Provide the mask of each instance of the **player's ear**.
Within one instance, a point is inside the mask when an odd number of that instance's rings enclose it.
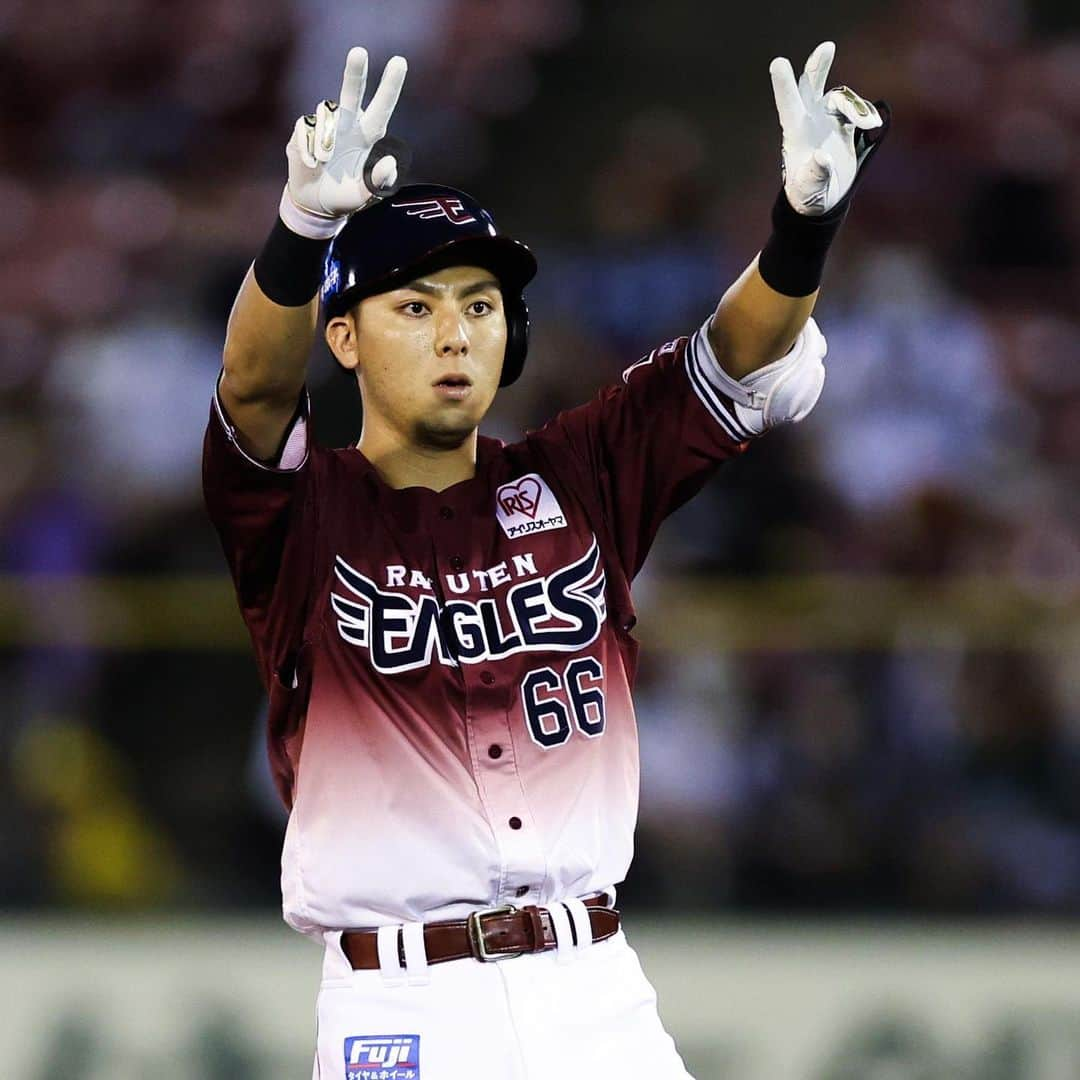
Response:
[[[325,330],[325,335],[328,346],[339,363],[345,368],[351,371],[356,369],[359,358],[358,352],[357,311],[353,309],[328,321]]]

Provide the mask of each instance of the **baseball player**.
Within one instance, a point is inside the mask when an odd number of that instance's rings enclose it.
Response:
[[[590,401],[509,445],[477,433],[497,392],[521,376],[529,336],[524,290],[537,268],[528,247],[499,233],[490,214],[464,192],[432,184],[399,186],[399,161],[384,138],[407,71],[404,59],[394,56],[365,108],[367,54],[350,50],[338,103],[325,101],[295,124],[279,218],[236,296],[204,446],[204,486],[270,700],[269,752],[276,784],[290,811],[282,859],[284,918],[325,945],[313,1076],[336,1080],[538,1080],[556,1077],[678,1078],[688,1075],[658,1017],[654,994],[621,930],[614,892],[630,866],[638,793],[638,753],[631,693],[637,657],[630,587],[663,520],[762,432],[807,416],[822,390],[826,343],[811,315],[830,243],[848,210],[852,189],[888,127],[888,111],[845,88],[824,89],[835,46],[815,48],[798,82],[786,58],[770,66],[783,137],[783,186],[772,210],[772,236],[700,327],[653,350]],[[331,450],[313,440],[304,382],[321,294],[327,343],[339,363],[356,375],[365,414],[358,444]]]

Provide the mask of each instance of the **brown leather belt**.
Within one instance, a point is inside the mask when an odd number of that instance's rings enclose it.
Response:
[[[532,905],[517,908],[511,905],[472,912],[467,919],[425,924],[423,931],[427,962],[433,964],[471,957],[484,962],[550,950],[557,945],[553,922],[549,910]],[[354,970],[379,969],[376,930],[344,931],[340,945]],[[617,910],[606,906],[606,896],[602,894],[583,900],[589,916],[594,943],[612,937],[620,928],[620,916]],[[399,927],[397,938],[398,959],[403,968],[406,964],[402,931]],[[576,934],[571,920],[571,932]]]

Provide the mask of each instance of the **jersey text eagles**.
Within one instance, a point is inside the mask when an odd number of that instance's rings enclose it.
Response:
[[[594,642],[606,617],[605,577],[595,536],[585,555],[548,575],[529,578],[512,586],[503,598],[489,597],[474,601],[458,597],[442,603],[431,593],[415,598],[403,593],[386,591],[337,555],[334,574],[356,599],[334,591],[330,598],[341,637],[352,644],[368,649],[372,665],[379,673],[394,674],[427,666],[435,655],[443,665],[471,664],[502,658],[521,652],[575,652]],[[526,565],[523,559],[515,565],[520,568]]]

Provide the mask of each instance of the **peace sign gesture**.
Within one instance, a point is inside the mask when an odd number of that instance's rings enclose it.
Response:
[[[368,74],[368,53],[362,46],[349,50],[338,103],[324,99],[312,114],[298,118],[286,150],[289,166],[287,195],[301,214],[314,215],[315,222],[306,222],[305,234],[320,230],[318,218],[326,220],[324,235],[332,236],[347,215],[365,204],[375,194],[389,193],[397,183],[399,162],[389,153],[369,163],[372,150],[385,135],[403,86],[408,64],[402,56],[393,56],[387,63],[378,87],[365,110],[362,105]],[[365,179],[365,166],[371,167]]]
[[[818,215],[831,210],[851,190],[858,170],[881,142],[888,128],[889,114],[887,104],[868,102],[845,85],[825,92],[825,85],[835,52],[835,43],[825,40],[812,52],[797,83],[790,61],[784,57],[774,58],[769,67],[778,115],[781,122],[784,190],[793,208],[803,214]]]

